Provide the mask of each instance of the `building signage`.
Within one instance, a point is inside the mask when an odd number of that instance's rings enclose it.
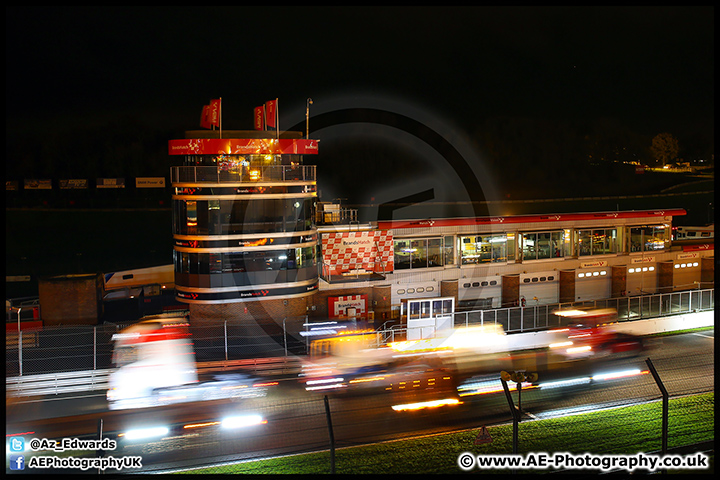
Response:
[[[52,180],[48,179],[39,179],[41,180],[33,179],[24,179],[24,189],[29,190],[37,190],[39,189],[48,190],[52,189]]]
[[[358,274],[369,273],[392,273],[394,266],[393,235],[385,229],[375,231],[353,232],[339,232],[323,234],[322,239],[323,262],[327,275],[342,275],[349,272]]]
[[[698,251],[710,250],[714,250],[714,244],[701,244],[699,245],[691,245],[683,246],[683,251],[685,252]]]
[[[136,188],[165,188],[165,177],[136,177]]]
[[[318,282],[312,284],[287,287],[282,287],[276,288],[270,284],[265,288],[261,288],[237,291],[217,292],[189,292],[183,291],[176,286],[176,298],[180,301],[191,303],[194,301],[201,302],[215,301],[216,302],[237,301],[238,299],[249,300],[258,300],[273,297],[304,295],[318,289]]]
[[[241,154],[318,154],[318,140],[310,139],[181,139],[179,140],[170,140],[168,146],[170,155],[211,155],[226,154],[230,155]]]
[[[125,183],[124,178],[97,178],[96,183],[96,188],[125,188]]]
[[[328,312],[330,318],[350,318],[365,317],[367,309],[367,295],[348,295],[350,296],[328,297],[329,307]]]
[[[351,250],[356,251],[361,248],[372,248],[374,245],[374,237],[351,237],[349,238],[341,238],[340,243],[340,247],[346,250]]]
[[[515,223],[565,222],[574,222],[586,220],[597,220],[602,218],[613,219],[631,219],[651,217],[661,217],[666,221],[670,221],[673,216],[687,215],[685,209],[670,209],[658,211],[635,211],[592,213],[577,213],[557,215],[522,215],[507,217],[492,217],[458,218],[430,220],[402,220],[378,221],[378,228],[391,230],[396,229],[436,227],[450,227]]]
[[[6,181],[6,191],[8,191],[12,190],[16,191],[19,189],[18,186],[18,181],[14,180],[10,180],[12,181]]]
[[[688,252],[686,253],[682,253],[677,255],[676,259],[679,260],[695,259],[700,258],[700,254],[697,252]]]
[[[583,268],[587,268],[604,267],[608,266],[608,262],[603,260],[603,261],[598,260],[600,261],[586,262],[581,263],[580,267]]]
[[[88,179],[59,179],[59,189],[88,189]]]
[[[654,256],[642,256],[640,257],[636,257],[632,258],[631,263],[634,264],[650,263],[654,263],[656,260]]]

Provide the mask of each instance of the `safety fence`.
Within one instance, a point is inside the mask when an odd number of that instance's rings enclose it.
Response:
[[[561,317],[553,315],[554,311],[572,307],[609,308],[617,310],[617,321],[631,321],[704,311],[714,310],[714,288],[639,296],[612,298],[581,302],[540,305],[459,312],[454,313],[454,327],[476,325],[501,325],[506,333],[519,333],[556,327],[560,325]]]
[[[485,377],[501,387],[478,395],[459,395],[460,389],[420,389],[410,392],[377,390],[372,393],[357,391],[306,391],[302,383],[269,391],[268,396],[235,404],[233,417],[211,418],[212,407],[200,409],[208,418],[162,423],[163,415],[142,424],[147,437],[132,439],[129,430],[98,429],[99,438],[109,437],[118,440],[118,448],[111,452],[83,452],[88,456],[135,456],[143,459],[139,472],[246,473],[460,473],[465,470],[480,471],[477,458],[539,452],[570,454],[578,462],[591,457],[672,453],[696,454],[714,448],[714,359],[711,338],[708,351],[691,347],[680,357],[660,350],[652,353],[652,361],[642,356],[616,361],[624,370],[614,375],[585,375],[581,368],[567,372],[562,382],[541,371],[537,379],[518,385],[512,380],[506,380],[504,392],[502,371]],[[499,473],[547,473],[553,469],[497,468],[488,471]],[[559,470],[595,474],[599,470],[576,468],[578,464],[566,464]],[[474,464],[461,466],[461,456],[471,454]],[[457,400],[434,403],[427,399]],[[477,380],[463,379],[461,385]]]
[[[511,408],[502,390],[474,397],[460,397],[460,403],[421,408],[408,397],[379,394],[363,396],[320,394],[295,401],[261,402],[245,409],[264,424],[250,426],[240,434],[209,429],[198,438],[187,435],[177,440],[192,461],[180,463],[183,470],[190,464],[197,473],[460,473],[460,455],[469,452],[477,456],[557,452],[573,453],[579,462],[590,454],[616,457],[644,452],[655,455],[677,452],[690,454],[714,449],[714,397],[712,355],[696,354],[680,359],[660,357],[653,361],[637,358],[630,373],[623,377],[608,377],[561,386],[541,378],[523,389],[509,388]],[[163,440],[150,444],[137,444],[131,452],[143,456],[152,472],[152,461],[167,458],[156,449],[167,452],[179,447]],[[688,377],[687,371],[707,368],[708,376],[702,381]],[[577,464],[567,463],[558,470],[588,473],[593,469],[577,468]],[[495,473],[512,473],[523,470],[506,468]],[[534,473],[546,473],[553,469],[525,470]],[[519,411],[515,424],[512,409]],[[629,472],[616,467],[615,472]]]
[[[72,326],[52,327],[6,334],[6,376],[18,376],[112,368],[112,336],[127,325],[119,324],[104,324],[96,326]],[[608,299],[589,302],[519,307],[454,313],[454,326],[499,325],[509,334],[535,331],[559,326],[560,318],[552,313],[556,310],[569,307],[615,308],[620,322],[630,321],[703,311],[714,310],[714,288],[637,297]],[[313,322],[306,317],[286,319],[273,325],[228,320],[191,328],[197,362],[202,362],[284,357],[307,354],[309,337],[305,336],[307,325]],[[382,343],[405,339],[407,329],[405,324],[391,326],[384,324],[377,328]]]

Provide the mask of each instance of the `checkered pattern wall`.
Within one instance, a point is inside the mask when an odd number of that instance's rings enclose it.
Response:
[[[394,265],[392,232],[385,230],[376,231],[350,232],[341,232],[322,234],[322,249],[325,274],[330,275],[341,275],[345,273],[361,273],[366,272],[383,273],[392,273]]]
[[[349,315],[352,310],[353,316],[362,317],[366,316],[367,306],[367,295],[347,295],[349,296],[328,297],[329,308],[328,311],[330,318],[338,318],[350,316]]]

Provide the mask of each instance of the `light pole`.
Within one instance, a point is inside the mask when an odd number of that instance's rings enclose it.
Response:
[[[309,105],[313,103],[312,99],[308,97],[306,104],[306,139],[309,139]]]

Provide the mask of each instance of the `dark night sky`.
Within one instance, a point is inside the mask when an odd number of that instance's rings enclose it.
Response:
[[[471,135],[489,118],[502,116],[559,119],[570,122],[612,117],[640,134],[652,136],[662,132],[712,139],[714,132],[714,9],[710,7],[229,7],[199,8],[10,7],[6,9],[6,132],[9,137],[29,128],[51,129],[71,135],[82,126],[101,125],[121,116],[131,116],[150,129],[179,132],[198,128],[201,109],[212,98],[223,97],[223,129],[252,129],[252,108],[278,97],[281,129],[300,126],[304,131],[306,98],[312,97],[311,117],[342,107],[365,107],[391,100],[403,115],[418,109]]]
[[[441,8],[437,7],[195,8],[10,7],[6,9],[7,118],[9,126],[82,122],[130,111],[152,121],[170,121],[184,128],[195,128],[201,107],[214,97],[224,97],[223,121],[228,128],[251,128],[251,108],[277,96],[281,107],[303,105],[307,96],[321,103],[324,97],[362,92],[394,96],[426,105],[461,124],[480,122],[485,116],[510,115],[573,117],[616,116],[650,131],[684,129],[697,124],[713,122],[713,7]]]

